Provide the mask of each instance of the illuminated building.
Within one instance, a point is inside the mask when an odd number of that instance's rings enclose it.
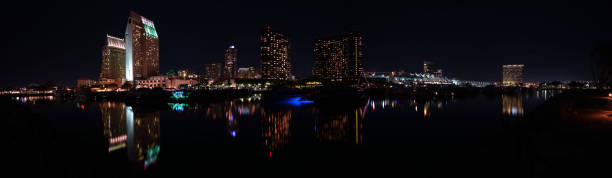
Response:
[[[239,68],[237,72],[236,78],[244,79],[249,78],[249,68]]]
[[[180,70],[176,73],[178,73],[178,77],[182,79],[197,79],[198,77],[198,75],[191,71],[187,70]]]
[[[444,77],[443,76],[443,70],[442,69],[438,69],[434,72],[434,76],[440,78]]]
[[[259,51],[261,63],[261,74],[263,79],[274,80],[289,80],[292,78],[289,51],[290,44],[287,35],[274,30],[272,30],[270,25],[262,30],[260,38],[260,42]]]
[[[224,58],[225,60],[224,73],[225,77],[230,79],[235,77],[237,70],[237,49],[234,45],[230,45],[228,49],[226,50]]]
[[[125,76],[127,81],[132,81],[135,79],[145,79],[149,77],[159,75],[159,43],[158,34],[152,21],[130,10],[126,31],[125,42],[126,53],[125,64]]]
[[[100,79],[112,79],[116,81],[120,81],[125,78],[125,59],[126,55],[125,48],[125,43],[124,39],[119,38],[107,35],[107,39],[105,44],[102,49],[102,63],[101,68]],[[120,84],[121,86],[121,82],[116,82]]]
[[[82,78],[77,79],[77,87],[90,87],[96,84],[97,83],[93,80],[85,77],[80,77]]]
[[[251,66],[247,68],[240,68],[238,69],[236,77],[242,79],[256,79],[258,74],[257,73],[255,67]]]
[[[357,81],[363,72],[363,44],[362,40],[363,38],[359,32],[352,32],[344,35],[327,38],[316,39],[315,42],[313,71],[313,75],[318,78],[323,80],[335,82],[346,81]]]
[[[360,78],[363,73],[363,35],[359,32],[351,32],[344,35],[345,48],[344,48],[347,65],[347,75],[346,79],[350,81],[356,81]]]
[[[433,74],[434,71],[433,66],[433,62],[429,61],[424,61],[423,69],[423,73],[426,74]]]
[[[205,76],[206,80],[216,80],[221,77],[222,73],[222,68],[221,70],[222,64],[220,63],[210,63],[205,65]]]
[[[256,79],[258,78],[258,74],[255,67],[254,66],[251,66],[247,69],[249,69],[248,76],[248,78],[252,79]]]
[[[108,139],[109,145],[108,152],[112,152],[126,147],[127,134],[126,125],[126,107],[124,103],[116,102],[104,102],[99,104],[100,109],[102,116],[102,120],[104,124],[104,136]]]
[[[524,65],[520,64],[516,65],[503,65],[503,86],[520,86],[523,82],[523,69]]]
[[[136,84],[136,88],[154,88],[175,89],[179,89],[181,85],[195,85],[199,83],[199,82],[193,79],[171,78],[167,76],[152,76],[145,80],[137,80]]]
[[[346,76],[348,71],[346,69],[347,62],[343,54],[344,50],[344,44],[342,38],[338,37],[322,39],[315,39],[314,55],[313,74],[315,77],[329,81],[341,81]]]

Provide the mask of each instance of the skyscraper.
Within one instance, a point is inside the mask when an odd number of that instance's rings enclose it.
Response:
[[[344,40],[345,48],[344,48],[347,65],[347,75],[346,79],[350,81],[357,81],[363,72],[363,35],[359,32],[351,32],[344,35]]]
[[[523,83],[523,69],[524,65],[522,64],[518,64],[516,65],[503,65],[503,85],[506,86],[517,86]]]
[[[215,80],[221,77],[222,69],[222,64],[220,63],[210,63],[205,65],[205,76],[206,80]]]
[[[225,60],[224,73],[225,77],[230,78],[235,78],[237,70],[237,49],[234,45],[230,45],[228,49],[226,50],[224,58]]]
[[[120,81],[125,78],[125,44],[124,39],[119,38],[108,35],[107,36],[106,44],[102,47],[102,61],[100,77],[101,78],[114,79],[112,80]]]
[[[318,78],[330,81],[338,82],[343,81],[357,81],[363,72],[363,45],[361,32],[352,32],[343,35],[327,38],[321,38],[315,40],[313,75]]]
[[[268,26],[262,30],[260,38],[260,50],[261,70],[261,74],[263,79],[274,80],[288,80],[292,78],[291,69],[290,59],[289,54],[289,48],[290,44],[287,35],[271,29],[272,27]]]
[[[328,81],[342,81],[346,77],[348,72],[346,69],[348,64],[346,59],[344,56],[344,50],[345,46],[342,37],[333,37],[331,38],[316,39],[314,47],[314,54],[313,75],[318,78]]]
[[[126,50],[126,72],[125,76],[127,81],[132,81],[135,79],[145,79],[151,76],[159,75],[159,42],[158,35],[153,22],[150,20],[130,10],[125,36]]]

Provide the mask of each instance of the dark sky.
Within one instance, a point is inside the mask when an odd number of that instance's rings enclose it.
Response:
[[[432,1],[412,3],[379,0],[369,1],[267,1],[263,0],[235,1],[226,0],[189,2],[173,1],[149,1],[129,2],[125,1],[59,2],[36,2],[24,1],[19,4],[6,4],[1,7],[2,29],[4,35],[1,45],[2,63],[0,70],[0,86],[21,86],[31,83],[41,83],[52,81],[65,85],[75,85],[77,78],[83,76],[97,79],[100,71],[101,49],[106,33],[123,38],[128,13],[131,9],[155,22],[160,41],[160,59],[161,71],[186,68],[202,73],[206,63],[222,60],[225,48],[231,43],[238,44],[238,66],[259,65],[257,46],[259,30],[266,25],[290,35],[293,70],[297,77],[310,76],[312,64],[313,38],[319,36],[328,36],[354,29],[360,30],[365,36],[364,62],[366,71],[380,71],[403,70],[410,72],[422,72],[422,60],[430,60],[443,69],[447,76],[469,80],[497,81],[501,79],[501,64],[526,64],[525,75],[527,81],[562,80],[589,80],[588,53],[598,40],[612,40],[611,2],[559,1],[510,1],[506,2],[488,1]]]

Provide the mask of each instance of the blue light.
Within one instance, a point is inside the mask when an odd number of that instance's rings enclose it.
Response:
[[[231,135],[232,137],[236,137],[237,134],[235,130],[232,130]]]
[[[304,104],[310,104],[314,103],[313,101],[309,100],[302,100],[301,101],[302,97],[298,96],[294,97],[290,97],[286,99],[283,103],[284,104],[291,106],[298,107],[302,106]]]

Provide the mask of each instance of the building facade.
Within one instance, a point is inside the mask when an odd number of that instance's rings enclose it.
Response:
[[[222,77],[222,64],[220,63],[210,63],[205,65],[205,74],[204,78],[207,80],[211,81],[212,80],[216,80]]]
[[[314,54],[313,75],[318,78],[328,81],[342,81],[346,77],[348,72],[347,70],[348,64],[344,54],[344,49],[345,47],[343,42],[342,37],[331,37],[333,38],[317,39],[315,40],[314,49]]]
[[[78,88],[83,87],[91,87],[97,83],[93,80],[89,78],[83,77],[77,79],[77,86]]]
[[[356,81],[362,76],[363,72],[363,35],[359,32],[351,32],[344,35],[344,40],[345,46],[344,50],[347,63],[347,80],[352,81]]]
[[[226,51],[225,52],[224,60],[225,64],[224,69],[224,73],[225,77],[229,79],[234,78],[236,77],[237,69],[237,49],[234,45],[230,45]]]
[[[127,81],[132,81],[135,79],[146,79],[149,77],[159,75],[159,43],[158,34],[152,21],[132,11],[129,14],[128,22],[126,27],[125,42],[126,54],[125,61],[126,69],[125,77]]]
[[[101,69],[100,78],[111,79],[120,81],[125,78],[125,43],[124,39],[119,38],[107,35],[106,43],[102,49],[102,62]]]
[[[524,65],[522,64],[517,64],[513,65],[503,65],[503,86],[520,86],[523,82],[523,71]]]
[[[199,83],[197,80],[191,79],[185,79],[173,77],[165,76],[152,76],[145,80],[137,80],[136,85],[137,83],[136,88],[155,88],[174,89],[178,89],[182,85],[195,85]]]
[[[353,81],[357,81],[362,76],[363,70],[363,38],[360,32],[352,32],[343,35],[327,38],[315,39],[314,50],[313,76],[317,78],[332,82]]]
[[[289,80],[292,78],[291,65],[290,61],[289,52],[290,45],[288,37],[284,34],[274,30],[272,30],[270,25],[262,30],[260,38],[260,44],[259,49],[261,64],[261,74],[263,79],[272,80]]]

